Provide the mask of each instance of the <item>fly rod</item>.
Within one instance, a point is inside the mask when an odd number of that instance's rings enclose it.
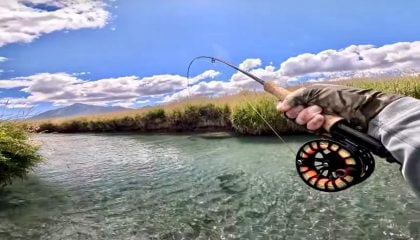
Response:
[[[346,120],[339,116],[331,115],[326,114],[324,123],[322,127],[327,134],[322,135],[320,139],[312,140],[304,144],[298,151],[296,155],[296,168],[299,175],[306,184],[315,189],[327,192],[336,192],[341,191],[364,181],[373,173],[375,166],[375,162],[372,154],[376,155],[385,159],[390,162],[396,162],[388,151],[384,147],[381,142],[368,135],[349,126]],[[212,63],[219,62],[232,68],[244,74],[262,85],[265,91],[275,96],[278,100],[282,101],[292,92],[279,86],[273,81],[266,81],[228,62],[214,57],[204,56],[200,56],[193,59],[188,66],[187,76],[188,78],[191,66],[197,59],[209,59]]]

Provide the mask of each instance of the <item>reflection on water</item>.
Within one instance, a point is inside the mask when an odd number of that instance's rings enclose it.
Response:
[[[331,194],[314,191],[305,185],[295,172],[294,157],[290,151],[275,138],[235,138],[209,139],[196,136],[137,135],[40,135],[36,137],[42,144],[42,153],[47,160],[24,181],[17,180],[13,185],[0,191],[0,239],[305,239],[420,239],[420,203],[409,191],[396,166],[377,161],[377,168],[372,177],[365,182],[344,192]],[[300,136],[286,138],[292,148],[297,149],[308,138]]]

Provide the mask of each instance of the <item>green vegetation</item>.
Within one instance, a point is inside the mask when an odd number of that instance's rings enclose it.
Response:
[[[368,89],[375,89],[384,92],[395,93],[406,96],[409,96],[420,99],[420,75],[416,76],[391,78],[385,79],[361,79],[349,81],[343,81],[342,83],[346,85],[351,86]]]
[[[225,129],[230,129],[230,123],[229,119],[230,113],[230,109],[227,105],[223,106],[216,106],[213,104],[208,104],[206,105],[198,106],[190,105],[186,105],[184,109],[176,109],[169,114],[168,119],[169,128],[178,131],[193,131],[202,128]]]
[[[37,153],[37,147],[30,143],[27,132],[13,123],[4,122],[0,122],[0,187],[10,184],[13,178],[17,177],[22,178],[26,175],[31,168],[41,161],[41,157]]]
[[[88,132],[111,132],[134,131],[142,132],[159,131],[179,132],[182,131],[200,131],[201,129],[212,130],[230,130],[230,109],[227,105],[219,106],[210,103],[202,105],[186,105],[181,108],[176,108],[170,111],[166,111],[162,108],[155,108],[141,114],[109,118],[81,118],[55,123],[51,121],[42,122],[38,125],[37,132],[56,132],[65,133]]]
[[[260,92],[256,93],[250,92],[245,92],[240,94],[218,98],[197,98],[153,108],[142,109],[128,112],[116,113],[80,118],[54,120],[31,123],[35,124],[38,132],[57,132],[64,133],[87,132],[109,132],[132,131],[142,132],[157,131],[172,132],[214,130],[236,131],[241,134],[260,135],[273,134],[273,132],[265,122],[255,111],[256,109],[279,134],[290,134],[302,132],[304,130],[288,120],[281,114],[276,111],[275,107],[276,99],[266,93]],[[382,91],[420,98],[420,74],[419,76],[382,79],[358,79],[334,82],[332,83],[364,88],[370,88]]]
[[[264,135],[273,134],[273,131],[270,126],[274,128],[277,133],[289,133],[287,134],[303,132],[303,129],[298,127],[298,126],[285,118],[283,114],[281,114],[276,110],[275,105],[276,100],[274,97],[266,95],[260,95],[244,102],[236,106],[233,110],[231,117],[232,124],[234,129],[241,134]]]

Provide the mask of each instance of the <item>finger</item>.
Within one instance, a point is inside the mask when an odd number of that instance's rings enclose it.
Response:
[[[305,99],[308,94],[308,89],[304,88],[300,88],[287,95],[285,99],[284,98],[283,103],[285,106],[289,106],[289,108],[294,107],[300,105],[306,105]]]
[[[322,112],[322,108],[316,105],[312,105],[302,110],[298,115],[295,120],[297,124],[304,125],[308,123],[311,119],[315,117],[315,115],[323,113]]]
[[[284,102],[279,101],[276,107],[277,110],[282,112],[286,112],[288,111],[292,108],[287,102],[283,101]]]
[[[289,118],[294,119],[298,116],[300,112],[304,110],[306,108],[302,105],[301,105],[294,107],[289,110],[286,112],[286,116]]]
[[[321,128],[323,125],[325,121],[325,117],[323,115],[319,114],[316,114],[312,119],[308,121],[307,125],[307,129],[313,131],[315,131]]]

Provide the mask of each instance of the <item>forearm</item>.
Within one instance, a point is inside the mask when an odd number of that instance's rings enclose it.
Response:
[[[369,122],[368,134],[380,140],[397,161],[399,161],[402,165],[402,175],[420,198],[420,100],[409,97],[404,97],[390,104],[385,108],[374,118]]]

